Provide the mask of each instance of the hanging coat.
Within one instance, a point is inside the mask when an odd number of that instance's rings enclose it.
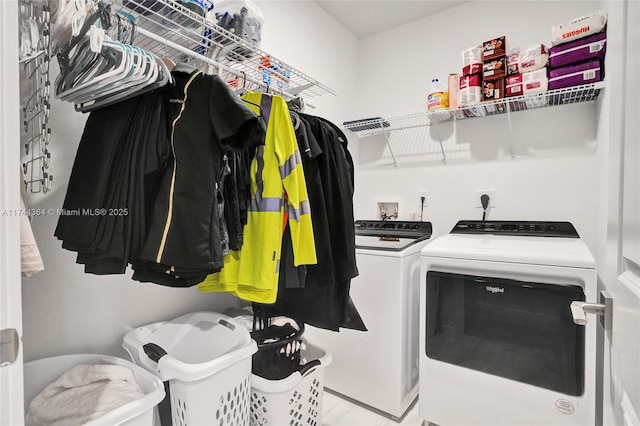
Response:
[[[269,307],[270,315],[285,315],[314,326],[337,331],[340,327],[361,330],[367,330],[349,296],[350,280],[358,274],[355,258],[355,231],[353,225],[353,162],[346,148],[347,140],[343,133],[330,122],[321,118],[299,113],[301,121],[305,125],[311,151],[317,153],[305,159],[305,172],[310,171],[315,177],[308,179],[311,207],[313,211],[318,213],[318,222],[314,213],[314,229],[317,229],[318,264],[306,268],[304,287],[290,282],[298,280],[301,274],[291,269],[292,264],[284,264],[282,268],[288,268],[281,276],[278,298],[275,304]]]
[[[200,286],[201,291],[229,291],[246,300],[263,303],[275,303],[277,293],[284,219],[286,210],[295,266],[317,263],[311,215],[303,168],[288,108],[283,98],[256,92],[248,92],[242,97],[256,114],[260,114],[266,124],[265,144],[257,147],[255,157],[251,165],[251,201],[241,250],[225,256],[224,270],[208,277]]]
[[[258,126],[258,118],[217,75],[207,75],[185,64],[178,64],[172,72],[175,82],[175,88],[165,93],[170,127],[169,131],[172,154],[172,162],[164,174],[154,207],[152,223],[139,262],[135,262],[133,279],[172,286],[192,286],[203,280],[207,274],[221,270],[223,262],[217,198],[220,173],[224,150],[241,151],[253,143]]]
[[[147,215],[157,190],[158,176],[164,168],[170,156],[162,89],[158,89],[91,112],[88,117],[76,155],[63,205],[63,214],[59,218],[54,235],[63,241],[63,248],[78,252],[77,262],[85,265],[85,272],[99,274],[123,274],[128,263],[139,256],[149,223]]]

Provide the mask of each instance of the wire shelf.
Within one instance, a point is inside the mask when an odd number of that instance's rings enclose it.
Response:
[[[133,43],[143,49],[162,57],[170,57],[175,60],[188,61],[193,60],[194,55],[185,55],[185,49],[195,53],[207,64],[214,62],[221,66],[219,74],[230,73],[237,77],[238,84],[243,84],[242,79],[256,83],[260,83],[287,98],[299,96],[311,98],[327,94],[337,95],[334,90],[269,54],[250,42],[219,26],[213,21],[183,6],[180,2],[168,0],[107,0],[106,3],[111,5],[112,11],[133,19],[140,30]]]
[[[443,122],[481,117],[555,106],[592,101],[597,99],[601,91],[605,86],[604,82],[595,83],[554,90],[539,94],[511,97],[493,101],[483,102],[477,105],[460,108],[425,112],[386,118],[379,117],[368,119],[352,121],[343,123],[344,127],[362,137],[412,128],[429,126]]]

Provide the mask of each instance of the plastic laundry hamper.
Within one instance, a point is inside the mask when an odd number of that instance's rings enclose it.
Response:
[[[198,425],[245,426],[249,424],[251,379],[251,358],[258,348],[245,328],[226,315],[212,312],[197,312],[181,316],[171,321],[152,324],[135,329],[126,334],[123,343],[132,360],[157,375],[166,384],[167,398],[161,405],[170,403],[170,415],[173,426]],[[163,425],[169,423],[161,408],[161,421]]]
[[[269,380],[253,374],[252,378],[251,405],[251,426],[282,426],[321,426],[323,392],[325,367],[331,363],[331,354],[326,351],[303,340],[303,345],[301,353],[302,363],[300,370],[281,380]]]
[[[108,364],[126,367],[132,370],[137,383],[144,396],[139,399],[132,401],[93,420],[89,424],[114,425],[139,425],[152,426],[154,419],[153,409],[165,396],[164,388],[161,380],[154,375],[129,361],[111,356],[91,354],[75,354],[47,358],[24,363],[24,391],[25,413],[28,409],[29,404],[46,386],[55,381],[74,366],[81,364]]]

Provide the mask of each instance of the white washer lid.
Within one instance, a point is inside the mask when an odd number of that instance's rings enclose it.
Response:
[[[421,257],[448,258],[528,264],[595,269],[595,260],[589,249],[581,239],[577,238],[523,236],[463,234],[447,234],[435,239],[421,251]]]

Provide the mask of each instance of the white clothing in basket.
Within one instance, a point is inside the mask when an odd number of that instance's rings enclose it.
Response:
[[[48,386],[31,401],[25,420],[25,425],[47,425],[66,426],[81,425],[128,403],[144,396],[140,391],[132,371],[128,368],[116,365],[90,365],[82,364],[74,367]]]

